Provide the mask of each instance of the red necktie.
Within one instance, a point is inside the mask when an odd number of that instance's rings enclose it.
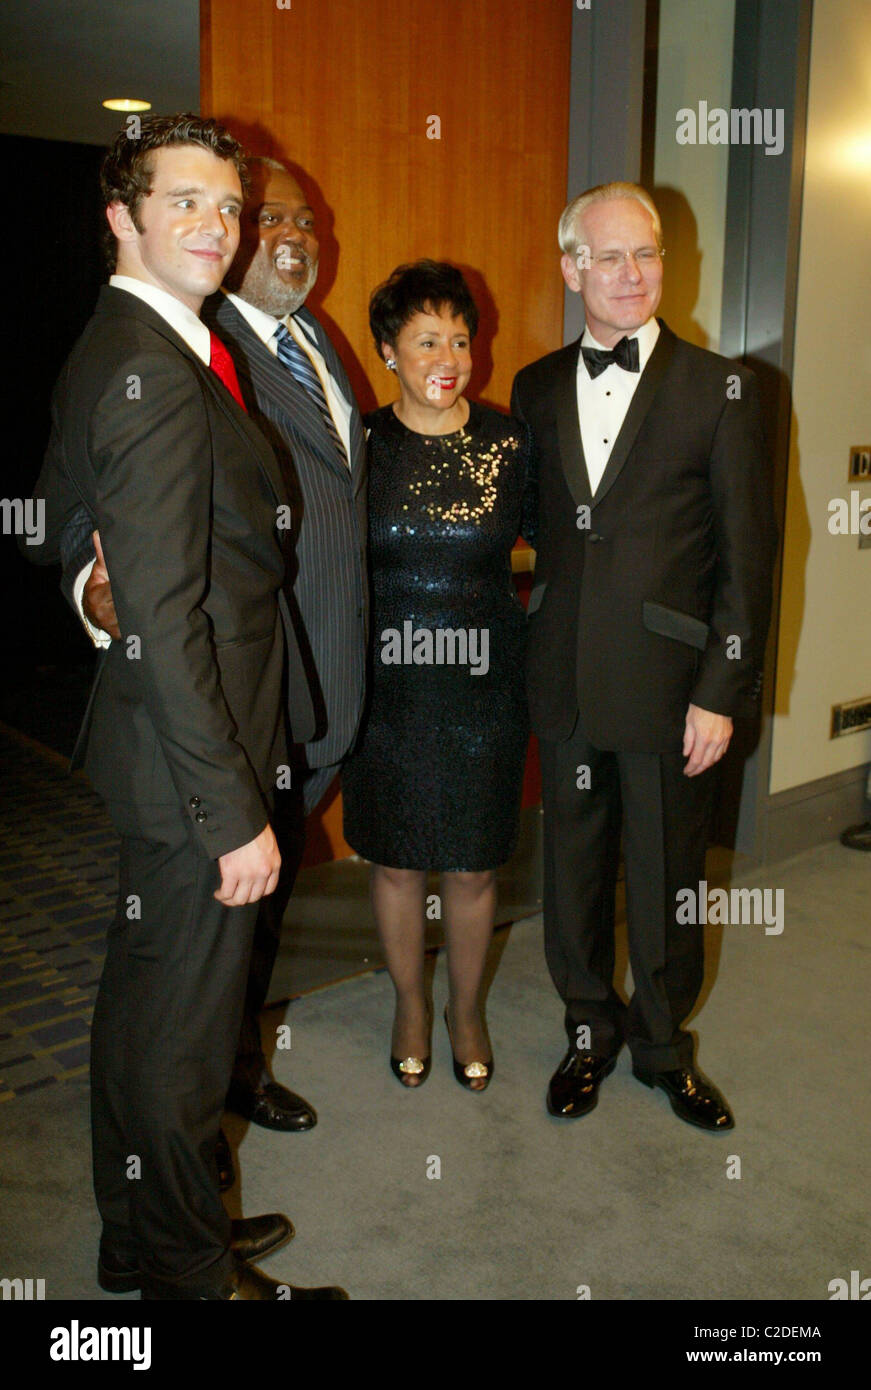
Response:
[[[225,386],[242,409],[246,410],[234,364],[227,348],[216,334],[210,330],[210,360],[209,365]]]

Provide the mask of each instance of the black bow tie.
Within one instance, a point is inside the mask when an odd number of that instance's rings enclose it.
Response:
[[[623,336],[611,351],[587,347],[582,347],[582,355],[592,380],[614,362],[626,371],[636,372],[640,371],[638,339]]]

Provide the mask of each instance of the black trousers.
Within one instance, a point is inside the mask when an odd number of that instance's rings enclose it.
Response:
[[[148,836],[126,833],[124,808],[108,807],[121,833],[118,906],[108,934],[107,952],[94,1013],[91,1044],[91,1099],[94,1185],[107,1245],[151,1275],[181,1282],[220,1284],[230,1269],[230,1222],[220,1198],[214,1151],[239,1032],[258,904],[227,909],[212,896],[220,880],[218,867],[195,842],[182,811],[168,807],[148,807]]]
[[[260,1015],[267,998],[281,936],[283,918],[291,896],[305,847],[305,817],[315,809],[337,774],[339,766],[310,770],[298,761],[293,767],[293,779],[291,788],[276,790],[272,821],[282,858],[278,887],[273,894],[261,900],[255,931],[242,1023],[233,1074],[235,1080],[255,1088],[267,1071],[260,1026]]]
[[[712,770],[691,779],[683,774],[683,755],[600,751],[588,741],[578,721],[570,738],[560,743],[540,740],[544,819],[544,921],[546,957],[554,983],[565,1004],[565,1025],[571,1046],[578,1046],[578,1026],[589,1025],[591,1043],[578,1049],[609,1056],[627,1040],[634,1061],[647,1070],[670,1070],[693,1063],[693,1038],[679,1026],[692,1010],[703,980],[703,926],[676,922],[677,891],[688,886],[696,892],[703,877],[714,782]],[[615,894],[622,828],[624,842],[628,935],[634,993],[627,1009],[614,988],[615,940]]]

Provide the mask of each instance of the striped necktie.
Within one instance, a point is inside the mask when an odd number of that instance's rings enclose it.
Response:
[[[310,395],[319,409],[327,430],[336,447],[342,462],[347,465],[347,455],[328,404],[320,379],[309,356],[300,346],[284,324],[279,324],[275,334],[278,358],[286,365],[296,380]]]

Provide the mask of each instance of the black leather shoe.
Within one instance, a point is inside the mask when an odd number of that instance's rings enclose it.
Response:
[[[226,1100],[226,1108],[262,1127],[280,1131],[304,1131],[313,1128],[317,1122],[317,1116],[312,1106],[304,1099],[273,1080],[266,1078],[256,1088],[235,1080],[231,1081]]]
[[[231,1248],[239,1260],[247,1261],[263,1257],[286,1243],[294,1234],[294,1227],[288,1218],[278,1212],[250,1218],[234,1219],[231,1224]],[[101,1246],[98,1261],[98,1284],[105,1292],[116,1293],[132,1292],[140,1288],[141,1278],[137,1266]]]
[[[235,1169],[233,1159],[228,1140],[224,1131],[220,1129],[215,1149],[215,1153],[218,1171],[219,1187],[221,1192],[228,1191],[235,1183]]]
[[[587,1053],[579,1053],[571,1047],[550,1082],[547,1095],[547,1109],[550,1114],[557,1117],[574,1118],[587,1114],[596,1107],[600,1083],[615,1069],[617,1054],[606,1056]]]
[[[102,1245],[98,1256],[97,1281],[100,1288],[109,1293],[124,1293],[136,1291],[140,1286],[140,1277],[138,1268],[130,1262],[106,1249]]]
[[[673,1111],[684,1121],[709,1131],[728,1131],[734,1127],[734,1119],[726,1101],[717,1088],[699,1071],[688,1069],[678,1069],[670,1071],[649,1072],[633,1064],[633,1075],[646,1086],[660,1088],[667,1094]]]
[[[181,1287],[159,1279],[143,1278],[141,1298],[149,1300],[208,1300],[289,1301],[312,1300],[329,1301],[348,1300],[348,1292],[336,1286],[302,1288],[274,1280],[255,1266],[239,1263],[225,1283],[218,1287],[187,1285]]]
[[[295,1234],[293,1225],[287,1217],[279,1213],[271,1213],[249,1218],[233,1219],[231,1223],[231,1248],[239,1260],[249,1261],[261,1258],[283,1245]]]
[[[840,835],[840,843],[846,847],[859,850],[871,851],[871,820],[866,822],[850,827]]]

